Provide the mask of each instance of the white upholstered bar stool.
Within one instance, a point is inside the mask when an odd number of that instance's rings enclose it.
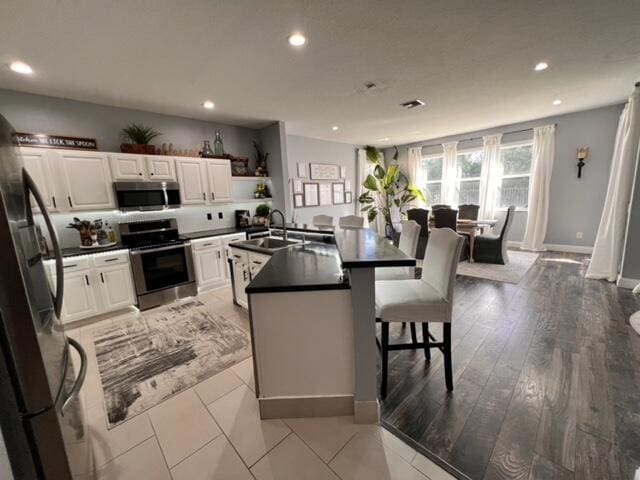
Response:
[[[421,278],[416,280],[386,280],[376,281],[376,318],[382,322],[381,348],[382,354],[382,371],[381,396],[385,398],[387,389],[388,359],[388,351],[424,348],[426,360],[430,360],[430,348],[439,348],[444,356],[445,379],[447,390],[453,390],[451,358],[451,324],[455,278],[460,254],[464,241],[462,237],[450,229],[433,229],[427,246]],[[389,345],[389,326],[390,322],[414,322],[422,324],[423,342]],[[437,343],[427,328],[429,322],[443,323],[443,340]]]
[[[353,215],[344,216],[339,218],[339,227],[342,228],[364,228],[364,219],[365,218]]]
[[[321,215],[315,215],[312,220],[313,225],[319,227],[326,227],[328,226],[333,227],[334,225],[334,219],[332,216],[320,214]]]
[[[421,227],[415,220],[402,222],[402,229],[399,241],[398,248],[410,257],[415,258]],[[379,268],[375,270],[375,276],[376,280],[394,280],[415,279],[415,267],[388,267],[386,268]]]

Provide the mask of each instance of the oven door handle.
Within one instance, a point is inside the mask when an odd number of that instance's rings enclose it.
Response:
[[[130,254],[133,256],[138,256],[147,253],[158,252],[162,251],[180,249],[184,249],[190,246],[190,242],[186,242],[178,245],[167,246],[163,247],[154,248],[139,250],[130,250]]]

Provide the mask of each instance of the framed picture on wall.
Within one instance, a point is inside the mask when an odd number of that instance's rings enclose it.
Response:
[[[297,165],[297,173],[299,178],[307,178],[308,174],[307,163],[302,162],[298,162]]]
[[[345,179],[346,177],[346,168],[345,166],[341,166],[340,169],[340,177],[341,179]]]
[[[304,206],[304,198],[303,194],[294,194],[293,199],[294,197],[294,206],[295,208],[299,208]]]
[[[310,178],[313,180],[339,180],[340,176],[340,167],[335,164],[318,164],[310,163]]]
[[[345,192],[345,203],[347,204],[351,204],[352,202],[352,192]]]
[[[319,202],[321,206],[330,205],[332,204],[332,189],[330,183],[320,183],[319,186]]]
[[[343,183],[334,183],[332,184],[333,190],[333,204],[344,204],[345,202],[344,185]]]
[[[303,192],[303,188],[302,181],[299,179],[294,179],[292,180],[293,186],[293,192],[296,194],[302,194]]]
[[[319,183],[304,183],[303,187],[304,193],[304,206],[308,207],[311,206],[319,206]]]
[[[348,179],[344,181],[345,188],[345,192],[351,192],[351,183]]]

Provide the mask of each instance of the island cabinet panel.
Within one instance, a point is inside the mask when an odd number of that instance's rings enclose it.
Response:
[[[177,176],[180,187],[180,191],[182,204],[203,204],[207,201],[205,189],[205,181],[204,176],[206,173],[201,160],[189,159],[178,159],[176,162]]]
[[[87,152],[65,151],[55,151],[55,158],[52,158],[52,163],[61,172],[64,185],[67,195],[66,202],[70,210],[90,210],[113,209],[115,206],[109,162],[107,155],[99,152]]]
[[[226,283],[225,269],[226,257],[222,240],[214,237],[196,240],[192,241],[192,248],[194,260],[194,265],[196,273],[196,281],[199,289],[210,288],[222,285]]]
[[[348,415],[353,414],[354,376],[354,351],[351,291],[347,289],[335,290],[326,290],[253,293],[249,295],[255,367],[260,408],[262,418],[283,418],[290,417]]]
[[[48,211],[57,211],[60,199],[60,195],[58,194],[55,179],[50,164],[50,159],[51,151],[30,147],[20,148],[23,163],[26,170],[33,179],[41,195],[45,205]],[[35,199],[31,195],[31,203],[32,207],[36,207]]]

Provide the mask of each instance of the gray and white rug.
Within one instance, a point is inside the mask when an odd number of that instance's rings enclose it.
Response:
[[[230,319],[211,311],[200,301],[192,300],[187,302],[145,312],[94,332],[93,337],[107,416],[108,429],[115,426],[205,379],[251,356],[250,337],[234,318]]]
[[[459,275],[475,277],[508,283],[518,284],[540,255],[538,253],[510,250],[508,251],[509,261],[508,265],[500,265],[484,263],[470,263],[467,261],[459,263],[457,272]]]

